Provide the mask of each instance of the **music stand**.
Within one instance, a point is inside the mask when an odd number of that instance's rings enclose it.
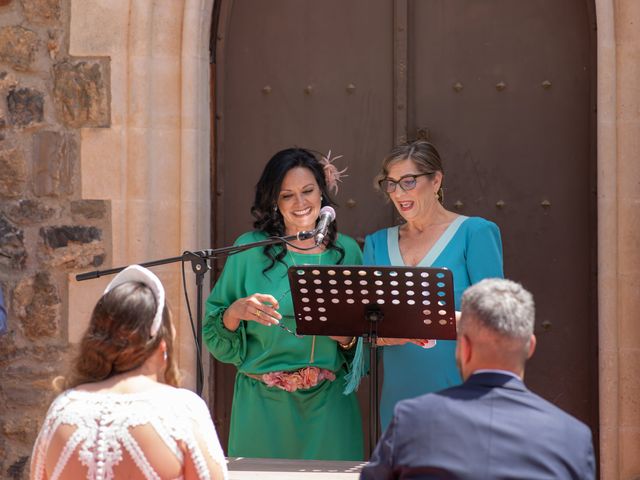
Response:
[[[370,447],[371,453],[378,439],[379,412],[378,408],[377,337],[452,340],[456,340],[456,324],[452,272],[442,268],[339,266],[303,265],[290,267],[288,271],[297,330],[301,335],[361,336],[370,346]]]

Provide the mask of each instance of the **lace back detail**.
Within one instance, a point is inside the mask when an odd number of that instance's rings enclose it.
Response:
[[[86,467],[86,478],[98,480],[112,480],[117,467],[124,464],[125,451],[130,468],[136,468],[145,479],[160,479],[161,475],[156,470],[163,466],[151,464],[148,455],[153,448],[157,464],[158,442],[149,444],[148,438],[155,433],[167,449],[166,455],[162,452],[161,458],[175,457],[168,463],[174,471],[177,465],[184,465],[184,453],[188,454],[196,468],[199,479],[210,479],[205,453],[221,467],[226,476],[226,462],[207,408],[203,401],[190,391],[166,388],[167,391],[136,394],[100,394],[69,390],[57,398],[51,406],[35,445],[32,463],[32,471],[36,480],[45,478],[46,457],[53,438],[62,426],[70,426],[74,428],[57,457],[51,480],[58,480],[65,473],[65,469],[72,462],[76,462],[75,468]],[[198,438],[206,439],[206,452],[202,452]],[[186,453],[180,447],[180,443],[186,447]]]

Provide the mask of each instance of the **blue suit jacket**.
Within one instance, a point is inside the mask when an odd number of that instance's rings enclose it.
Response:
[[[379,441],[370,461],[363,469],[360,479],[528,479],[594,479],[595,464],[591,433],[587,426],[527,389],[521,381],[509,375],[493,372],[474,374],[462,385],[400,402],[396,406],[392,422]]]

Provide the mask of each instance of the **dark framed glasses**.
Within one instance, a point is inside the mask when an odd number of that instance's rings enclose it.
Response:
[[[400,185],[401,189],[406,192],[415,188],[417,184],[417,178],[423,176],[431,175],[436,172],[428,172],[426,173],[416,174],[412,174],[404,175],[397,180],[393,180],[389,178],[385,178],[379,181],[379,185],[382,191],[388,193],[393,193],[398,185]]]

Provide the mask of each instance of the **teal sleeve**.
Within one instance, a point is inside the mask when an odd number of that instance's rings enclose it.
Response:
[[[222,273],[207,300],[202,330],[204,343],[213,356],[220,361],[238,366],[243,363],[246,355],[246,338],[245,321],[241,321],[237,331],[230,331],[223,325],[223,314],[230,305],[239,298],[246,296],[242,282],[244,276],[241,272],[243,261],[242,253],[228,258]]]
[[[497,225],[491,222],[482,222],[484,223],[472,232],[469,241],[467,248],[467,268],[471,285],[485,278],[504,278],[503,265],[502,245],[500,231]]]
[[[367,235],[365,239],[363,262],[364,265],[375,265],[375,250],[374,239],[373,235]]]

